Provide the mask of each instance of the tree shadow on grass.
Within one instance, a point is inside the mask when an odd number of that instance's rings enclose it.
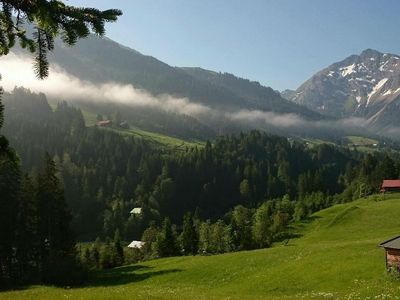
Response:
[[[283,243],[283,245],[287,246],[292,239],[297,239],[303,236],[303,235],[298,233],[292,232],[285,232],[275,237],[274,242],[277,243]]]
[[[3,284],[5,285],[0,285],[0,293],[5,292],[20,291],[28,289],[32,286],[28,285],[24,285],[8,284],[7,284]]]
[[[141,265],[135,265],[131,266],[125,266],[117,268],[105,270],[95,271],[89,275],[89,280],[81,285],[71,286],[57,286],[70,289],[68,288],[73,288],[109,286],[113,286],[122,285],[135,282],[139,282],[153,277],[173,273],[180,272],[183,270],[177,269],[169,269],[156,271],[152,271],[152,267]],[[33,286],[29,284],[25,285],[7,284],[9,285],[2,284],[0,287],[0,293],[3,292],[18,291],[28,289]]]
[[[135,265],[133,266],[126,266],[108,270],[100,271],[96,272],[85,286],[88,287],[104,286],[108,286],[121,285],[135,282],[139,282],[153,277],[173,273],[180,272],[183,270],[177,269],[169,269],[156,271],[152,271],[153,268],[151,267],[140,265]],[[140,271],[140,273],[137,272]]]

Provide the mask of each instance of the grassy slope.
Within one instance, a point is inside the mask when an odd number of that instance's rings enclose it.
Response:
[[[347,136],[347,138],[350,142],[351,143],[356,144],[362,146],[369,146],[379,142],[377,140],[365,137],[355,136]]]
[[[124,135],[130,135],[138,138],[142,138],[147,141],[153,143],[170,148],[173,148],[177,150],[184,150],[186,146],[189,147],[200,147],[200,148],[204,146],[204,141],[190,140],[186,140],[154,132],[147,131],[136,127],[131,127],[130,129],[114,128],[115,127],[106,129],[111,130]],[[85,120],[85,125],[89,127],[91,126],[95,126],[97,122],[97,114],[81,109]],[[49,103],[53,110],[55,109],[57,104],[53,102]]]
[[[129,129],[116,128],[107,128],[108,130],[112,130],[123,135],[130,135],[138,138],[142,138],[147,141],[163,146],[180,150],[180,149],[184,150],[186,146],[189,147],[196,147],[202,148],[205,143],[201,141],[193,140],[185,140],[178,138],[157,133],[143,130],[136,127],[132,127]]]
[[[124,135],[129,135],[144,139],[147,141],[155,143],[164,146],[175,148],[179,150],[180,148],[183,149],[187,146],[190,147],[196,147],[194,146],[202,147],[204,144],[204,142],[193,140],[185,140],[161,134],[140,129],[136,127],[131,127],[130,129],[114,128],[114,126],[111,130]],[[85,110],[81,110],[85,119],[86,126],[93,126],[97,123],[96,114]]]
[[[349,140],[349,144],[348,145],[350,148],[354,146],[354,144],[357,149],[357,150],[365,152],[372,152],[377,150],[378,149],[374,146],[372,145],[380,143],[377,140],[369,138],[357,136],[347,136],[346,138]]]
[[[255,299],[259,298],[278,299],[361,299],[379,297],[374,299],[396,299],[395,295],[400,296],[400,283],[390,278],[385,273],[383,250],[377,247],[379,243],[400,233],[400,219],[398,215],[400,208],[400,194],[378,202],[371,198],[329,208],[314,215],[312,222],[297,224],[296,229],[302,236],[289,242],[286,246],[280,245],[267,249],[204,257],[181,257],[156,260],[101,273],[91,287],[72,289],[39,286],[19,291],[0,293],[0,299],[20,298],[35,299],[60,299],[64,298],[79,299],[124,299],[128,298],[177,299]]]

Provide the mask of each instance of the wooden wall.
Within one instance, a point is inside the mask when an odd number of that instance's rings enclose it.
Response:
[[[387,267],[399,267],[400,269],[400,250],[390,249],[386,249]]]

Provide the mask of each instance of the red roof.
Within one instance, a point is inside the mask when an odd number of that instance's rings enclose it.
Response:
[[[400,180],[384,180],[382,186],[382,188],[400,188]]]
[[[105,120],[103,121],[98,121],[97,124],[99,126],[108,125],[112,123],[111,120]]]

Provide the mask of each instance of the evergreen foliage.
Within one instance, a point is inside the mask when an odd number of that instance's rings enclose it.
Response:
[[[70,221],[71,217],[67,209],[63,191],[59,180],[56,175],[56,166],[50,155],[46,154],[44,168],[38,176],[35,184],[27,175],[22,179],[19,159],[14,150],[10,148],[7,140],[4,136],[0,135],[0,261],[0,284],[6,284],[27,281],[41,281],[59,284],[72,284],[81,279],[82,272],[75,264],[74,240],[70,227]],[[59,35],[66,44],[72,45],[80,38],[87,37],[92,29],[97,35],[104,35],[104,28],[105,22],[115,21],[122,13],[118,10],[113,9],[102,11],[92,8],[79,8],[67,5],[60,1],[55,0],[15,1],[4,0],[0,2],[0,55],[7,55],[18,39],[21,47],[35,53],[34,69],[38,78],[42,79],[48,76],[49,66],[47,58],[47,52],[53,50],[55,37]],[[83,117],[80,122],[74,123],[70,128],[74,135],[81,128],[83,124]],[[4,122],[4,108],[0,98],[0,130]],[[48,105],[45,100],[44,106]]]
[[[198,251],[198,233],[194,223],[193,220],[192,214],[189,212],[184,215],[183,223],[183,227],[181,236],[182,250],[185,255],[193,255],[197,253]]]
[[[173,227],[169,218],[165,218],[163,222],[162,228],[157,237],[155,244],[155,251],[158,257],[163,257],[174,256],[179,255],[179,249],[177,237],[177,234],[174,227]]]
[[[20,275],[37,272],[36,261],[40,262],[43,267],[64,265],[55,258],[64,257],[68,262],[73,256],[73,240],[67,225],[72,214],[72,223],[80,241],[92,241],[99,236],[102,241],[78,250],[82,263],[90,269],[111,268],[131,261],[166,256],[222,253],[232,251],[269,247],[273,242],[290,239],[289,225],[335,203],[344,202],[378,191],[382,178],[397,178],[400,172],[398,155],[394,153],[377,153],[366,154],[331,145],[317,145],[311,148],[302,143],[256,131],[233,136],[220,137],[212,143],[207,141],[204,148],[188,148],[183,151],[159,148],[140,139],[121,135],[106,128],[86,127],[80,110],[62,102],[52,111],[44,95],[35,94],[23,89],[17,89],[5,98],[7,117],[3,132],[9,136],[12,144],[21,155],[23,170],[33,175],[21,176],[19,159],[5,142],[6,153],[2,157],[16,158],[14,162],[2,159],[1,167],[9,169],[1,182],[19,183],[8,192],[18,197],[18,202],[3,202],[7,210],[20,212],[5,222],[14,230],[4,232],[4,241],[10,240],[10,246],[2,245],[3,256],[11,260],[18,256]],[[141,239],[146,243],[141,250],[122,249],[126,242]],[[13,266],[8,267],[6,258],[2,262],[5,278],[17,273]],[[44,169],[37,163],[45,151],[49,151]],[[26,237],[33,245],[30,250],[21,242]],[[130,214],[132,207],[141,207],[141,214]],[[10,249],[15,245],[21,249],[14,254]],[[6,191],[11,185],[5,184],[0,187]],[[59,241],[60,234],[68,238]],[[54,268],[47,268],[49,275]],[[71,216],[66,208],[71,208]]]
[[[152,220],[159,226],[166,216],[181,229],[185,213],[196,211],[197,217],[203,220],[209,219],[214,222],[237,205],[250,209],[255,209],[268,200],[275,204],[275,199],[288,195],[279,209],[279,217],[275,216],[275,231],[280,231],[288,215],[300,219],[331,204],[329,196],[344,193],[334,201],[348,201],[378,191],[382,178],[397,178],[399,173],[399,157],[392,153],[377,153],[366,154],[331,145],[317,145],[311,148],[301,143],[255,131],[240,135],[220,137],[212,143],[208,141],[204,148],[189,148],[178,152],[171,149],[159,148],[141,139],[120,135],[107,129],[92,127],[85,127],[81,111],[62,102],[52,111],[43,95],[37,95],[23,89],[17,89],[10,95],[5,95],[7,119],[3,132],[9,136],[12,144],[21,156],[23,169],[28,172],[35,172],[44,152],[48,151],[55,159],[68,206],[73,216],[72,225],[80,241],[93,240],[97,237],[113,239],[117,229],[122,241],[139,240]],[[140,215],[129,215],[130,209],[139,206],[142,210]],[[256,245],[246,245],[233,241],[237,247],[251,248]],[[230,229],[237,234],[235,220]],[[245,232],[259,231],[252,227]],[[223,219],[230,224],[231,220]]]
[[[28,1],[20,0],[16,1],[8,0],[1,1],[0,21],[0,55],[7,55],[18,39],[21,47],[35,54],[35,61],[34,66],[35,72],[38,78],[42,79],[48,76],[49,66],[46,52],[54,50],[54,38],[60,35],[64,43],[68,45],[74,45],[78,39],[86,37],[90,34],[90,30],[101,36],[105,33],[105,22],[114,22],[123,13],[119,10],[111,9],[103,11],[93,8],[83,8],[67,5],[62,1],[54,1],[42,0]],[[33,24],[34,30],[25,23]]]
[[[56,175],[56,169],[54,161],[46,153],[43,169],[33,180],[29,175],[21,176],[19,170],[18,158],[12,157],[7,159],[1,158],[0,169],[1,216],[2,228],[0,233],[2,241],[0,249],[1,280],[4,285],[13,282],[32,282],[43,281],[58,284],[72,284],[81,280],[81,273],[75,259],[74,236],[70,228],[71,217],[66,207],[64,196],[59,180]],[[65,275],[66,269],[73,273],[68,276]]]

